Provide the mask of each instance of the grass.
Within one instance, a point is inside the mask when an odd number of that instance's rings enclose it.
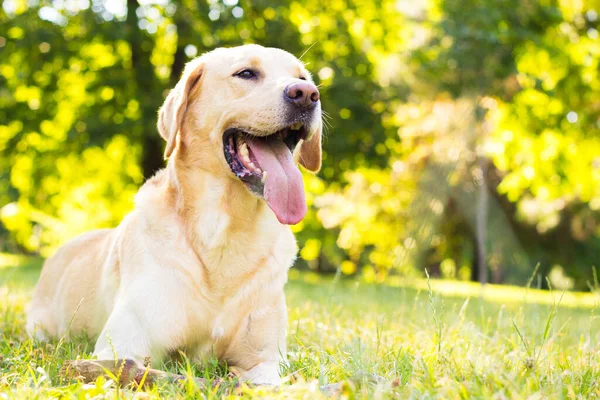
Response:
[[[286,383],[278,390],[266,388],[233,387],[233,379],[227,378],[218,388],[199,388],[190,381],[183,385],[161,383],[150,388],[119,388],[110,380],[101,379],[90,385],[61,379],[57,373],[64,360],[89,357],[94,344],[84,338],[47,344],[31,342],[24,332],[25,308],[38,275],[41,261],[0,256],[0,398],[90,398],[94,397],[125,398],[220,398],[226,396],[317,399],[327,397],[318,387],[327,383],[344,381],[342,395],[351,398],[586,398],[600,397],[600,345],[597,294],[546,292],[523,288],[488,286],[483,289],[476,285],[433,280],[412,282],[392,281],[390,285],[373,285],[362,282],[319,277],[314,274],[291,272],[287,293],[289,309],[288,354],[289,363],[283,369]],[[168,362],[162,367],[169,371],[213,379],[227,377],[227,368],[212,359],[204,365],[192,365],[184,359]]]

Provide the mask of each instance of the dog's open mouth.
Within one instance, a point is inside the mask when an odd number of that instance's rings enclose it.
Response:
[[[306,212],[306,206],[302,178],[301,174],[293,159],[293,152],[299,141],[306,138],[307,131],[304,125],[300,123],[295,123],[277,132],[266,136],[257,136],[251,135],[239,129],[233,128],[226,130],[223,136],[224,155],[233,173],[254,193],[263,197],[280,222],[286,224],[295,224],[301,221]]]

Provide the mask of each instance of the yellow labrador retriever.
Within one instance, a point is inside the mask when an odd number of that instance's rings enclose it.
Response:
[[[158,130],[167,143],[165,155],[169,165],[142,186],[135,198],[136,207],[117,228],[94,231],[77,237],[58,250],[45,264],[31,304],[27,322],[28,333],[41,339],[83,332],[97,339],[94,353],[99,359],[130,358],[140,361],[147,357],[155,362],[175,351],[182,350],[197,360],[213,354],[242,371],[242,378],[257,384],[279,384],[279,364],[286,353],[286,310],[284,290],[288,270],[296,258],[297,246],[289,226],[302,220],[306,212],[302,177],[295,161],[312,171],[318,171],[321,163],[321,109],[318,90],[302,63],[288,52],[248,44],[242,47],[217,49],[188,63],[180,81],[170,93],[159,112]]]

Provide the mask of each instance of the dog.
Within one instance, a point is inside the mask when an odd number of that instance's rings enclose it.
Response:
[[[289,226],[302,220],[307,210],[299,164],[313,173],[320,169],[322,128],[320,94],[304,64],[286,51],[254,45],[216,49],[188,62],[181,79],[169,93],[158,114],[158,132],[165,139],[167,166],[142,185],[135,198],[135,208],[116,228],[91,231],[70,241],[45,262],[28,311],[27,332],[40,340],[82,333],[97,339],[94,354],[99,359],[129,358],[141,362],[149,357],[153,365],[178,351],[183,351],[195,362],[214,355],[237,369],[242,379],[255,384],[280,385],[280,363],[285,361],[287,313],[284,292],[288,270],[296,259],[297,244]]]

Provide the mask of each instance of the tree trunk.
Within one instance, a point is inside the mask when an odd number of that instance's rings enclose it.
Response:
[[[142,145],[142,155],[141,164],[144,177],[149,178],[164,165],[162,153],[163,144],[156,128],[156,112],[162,100],[159,91],[159,87],[150,58],[154,45],[151,40],[138,26],[137,11],[139,7],[137,0],[127,0],[127,16],[126,20],[127,30],[127,35],[131,50],[132,74],[137,88],[136,92],[139,96],[138,100],[142,116],[139,125],[134,130],[134,136],[141,137]]]
[[[473,283],[478,281],[480,267],[478,254],[479,254],[478,246],[478,242],[476,238],[476,234],[473,230],[471,235],[473,248],[472,254],[471,269],[471,275],[470,279]]]
[[[487,161],[482,157],[479,158],[479,166],[481,175],[481,179],[479,183],[479,191],[477,199],[476,222],[476,247],[477,251],[476,256],[478,267],[478,281],[482,284],[486,284],[488,280],[487,251],[488,211],[489,195],[487,185]]]

